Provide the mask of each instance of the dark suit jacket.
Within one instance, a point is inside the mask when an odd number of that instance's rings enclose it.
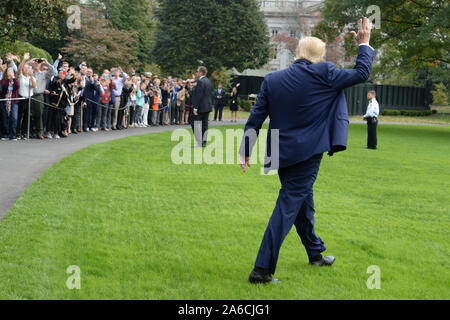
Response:
[[[93,81],[94,82],[91,82],[86,79],[85,83],[85,87],[83,93],[83,98],[93,100],[91,101],[86,101],[89,102],[95,101],[95,99],[96,93],[100,94],[100,86]]]
[[[265,171],[286,167],[308,159],[314,155],[328,151],[330,155],[346,149],[348,130],[348,115],[347,106],[343,89],[365,81],[369,78],[375,53],[369,46],[360,45],[354,69],[338,69],[333,63],[327,62],[312,64],[308,61],[303,59],[296,60],[289,68],[267,75],[264,80],[256,103],[245,126],[245,134],[241,143],[240,154],[249,156],[252,150],[255,139],[250,138],[249,130],[253,129],[258,134],[261,127],[266,118],[270,117],[265,166]],[[278,137],[274,132],[274,137],[279,143],[279,156],[278,161],[273,161],[275,157],[270,158],[271,152],[271,133],[272,129],[278,129]]]
[[[223,106],[225,104],[226,94],[225,90],[222,87],[221,92],[219,95],[219,90],[215,90],[214,95],[214,104],[219,106]],[[223,98],[219,99],[216,97],[220,95],[220,96]]]
[[[198,81],[194,91],[193,98],[193,105],[195,109],[197,109],[198,113],[212,112],[212,102],[211,95],[213,90],[212,85],[210,80],[206,76]]]

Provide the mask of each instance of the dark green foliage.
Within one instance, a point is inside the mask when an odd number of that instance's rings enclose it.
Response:
[[[383,54],[378,56],[381,64],[374,68],[374,77],[381,81],[401,77],[409,78],[412,72],[415,85],[424,86],[426,81],[433,76],[433,83],[446,82],[450,62],[449,43],[450,22],[449,24],[450,9],[448,0],[437,0],[433,1],[423,0],[408,1],[400,0],[326,0],[321,12],[323,19],[315,29],[314,34],[330,42],[337,37],[357,28],[356,21],[363,16],[371,16],[372,12],[366,13],[367,8],[372,5],[376,5],[380,8],[381,18],[381,30],[373,29],[371,44],[380,54],[382,49]],[[344,44],[348,55],[353,56],[356,52],[357,46],[352,36],[346,36]],[[415,76],[416,73],[423,73],[423,68],[427,74],[424,79],[423,75]],[[348,28],[349,24],[354,24],[352,28]]]
[[[428,116],[432,115],[434,110],[394,110],[384,109],[381,114],[385,116],[401,116],[399,115],[406,116]]]
[[[36,58],[46,58],[51,64],[53,61],[51,55],[46,51],[40,48],[38,48],[27,42],[15,41],[14,43],[10,43],[4,46],[0,47],[0,57],[5,58],[6,54],[10,52],[23,58],[24,53],[29,52],[32,58],[38,57]]]
[[[250,112],[252,108],[252,103],[248,100],[242,100],[241,105],[242,109],[245,111]]]
[[[69,2],[65,0],[2,0],[0,4],[0,43],[10,43],[16,40],[21,40],[28,39],[32,37],[51,38],[58,37],[59,33],[58,22],[58,18],[65,15],[65,9]]]
[[[140,69],[147,64],[151,64],[151,49],[153,44],[154,28],[155,24],[153,20],[153,16],[152,11],[155,0],[94,0],[93,3],[97,3],[102,8],[106,18],[111,21],[112,25],[119,30],[124,31],[135,31],[136,33],[133,37],[136,41],[136,46],[133,53],[136,58],[137,63],[136,67]]]
[[[256,0],[189,0],[185,1],[175,0],[159,1],[159,8],[154,12],[159,22],[157,27],[154,51],[154,58],[163,70],[174,75],[178,75],[189,69],[194,69],[201,65],[205,65],[210,73],[223,67],[227,69],[235,67],[239,70],[243,70],[247,68],[257,68],[265,64],[269,57],[269,40],[266,23]]]

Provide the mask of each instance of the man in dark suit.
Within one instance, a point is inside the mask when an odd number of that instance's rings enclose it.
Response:
[[[88,132],[94,127],[96,114],[95,94],[100,92],[99,81],[95,80],[93,75],[93,71],[90,67],[87,71],[85,82],[85,86],[83,92],[83,97],[87,106],[83,111],[83,131]]]
[[[354,69],[337,69],[334,64],[322,61],[325,54],[325,43],[318,38],[308,37],[301,39],[296,52],[297,60],[287,69],[269,74],[264,79],[259,96],[245,127],[245,133],[240,150],[240,166],[244,172],[250,164],[250,157],[258,132],[266,118],[270,117],[265,169],[277,169],[281,185],[276,205],[263,238],[252,273],[248,279],[252,283],[278,282],[272,276],[275,272],[278,256],[283,241],[294,224],[307,253],[311,264],[317,266],[331,266],[336,259],[332,256],[325,257],[320,254],[327,249],[320,237],[315,234],[314,221],[313,185],[317,176],[323,153],[328,151],[329,155],[346,149],[348,129],[348,113],[343,89],[367,80],[370,75],[375,52],[369,44],[371,28],[371,22],[365,17],[358,22],[358,33],[352,32],[359,45],[359,51]]]
[[[222,87],[221,83],[218,84],[218,88],[214,93],[214,106],[215,110],[214,117],[214,121],[218,120],[217,119],[218,117],[219,121],[222,121],[222,115],[225,102],[226,95],[225,91]]]
[[[211,100],[213,88],[210,80],[206,77],[207,73],[207,68],[203,66],[199,66],[197,70],[198,81],[193,94],[193,115],[191,125],[197,144],[195,147],[205,147],[207,138],[208,122],[209,114],[212,110],[212,102]]]

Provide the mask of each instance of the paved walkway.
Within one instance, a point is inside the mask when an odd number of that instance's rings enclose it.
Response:
[[[20,196],[31,184],[36,179],[47,169],[53,164],[65,157],[81,149],[93,144],[101,143],[126,137],[131,136],[170,131],[179,128],[191,128],[188,126],[158,126],[160,127],[137,128],[131,128],[124,130],[105,132],[97,132],[81,133],[77,135],[72,135],[68,138],[63,139],[41,140],[32,139],[27,141],[0,141],[0,221],[9,210]],[[239,124],[244,125],[246,120],[238,120],[236,123],[225,120],[221,122],[210,122],[210,126]]]
[[[48,168],[53,164],[76,151],[93,144],[101,143],[126,137],[173,130],[177,128],[187,127],[189,126],[162,126],[160,127],[138,128],[132,128],[125,130],[105,132],[89,133],[83,133],[76,135],[71,135],[68,139],[52,140],[38,140],[20,141],[14,142],[10,141],[0,142],[0,221],[20,196],[29,186],[38,177]],[[246,119],[238,119],[237,123],[233,123],[228,120],[221,122],[210,122],[210,126],[224,125],[245,124]],[[365,123],[363,122],[355,121],[351,123]],[[416,125],[409,123],[403,123],[407,125]]]

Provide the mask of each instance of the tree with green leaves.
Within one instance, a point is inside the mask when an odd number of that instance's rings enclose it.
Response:
[[[165,72],[175,75],[181,75],[187,70],[194,69],[199,65],[205,65],[208,69],[210,74],[216,70],[223,68],[229,69],[233,67],[241,71],[247,68],[258,68],[268,62],[270,51],[270,41],[267,30],[267,26],[257,0],[160,0],[158,6],[155,11],[155,15],[158,21],[153,52],[153,57]]]
[[[61,51],[66,52],[74,64],[86,61],[95,70],[99,72],[112,67],[122,66],[124,69],[134,65],[135,59],[133,52],[135,45],[134,35],[131,31],[127,32],[121,31],[114,28],[109,20],[105,19],[100,10],[94,8],[82,7],[82,17],[81,30],[74,32],[71,36],[67,37],[67,45]]]
[[[156,4],[156,0],[90,0],[90,4],[101,9],[106,19],[108,19],[116,29],[126,32],[132,31],[134,35],[133,37],[136,42],[135,48],[133,50],[133,54],[136,58],[137,69],[140,69],[147,64],[151,64],[153,62],[151,58],[151,51],[154,39],[155,26],[153,14],[153,8]]]
[[[433,96],[433,103],[436,105],[446,105],[449,103],[449,99],[445,85],[441,82],[438,84],[437,84],[434,86],[434,90],[432,91],[431,92]]]
[[[48,52],[41,48],[35,46],[30,43],[17,40],[17,41],[10,43],[0,47],[0,57],[6,57],[8,53],[13,53],[11,54],[16,55],[21,58],[26,52],[30,53],[30,57],[45,58],[50,62],[54,62],[51,56]],[[21,59],[18,60],[21,61]]]
[[[23,40],[38,36],[44,38],[49,38],[56,37],[59,31],[58,24],[58,18],[65,14],[65,11],[68,1],[64,0],[2,0],[0,7],[0,43],[11,43],[17,40]]]
[[[371,17],[375,12],[366,10],[372,5],[377,5],[380,10],[380,29],[374,29],[372,34],[371,43],[378,52],[380,64],[373,69],[377,79],[382,80],[387,78],[394,74],[398,76],[405,76],[422,68],[441,69],[447,70],[450,64],[449,41],[450,22],[448,18],[450,14],[449,2],[445,0],[359,0],[325,0],[321,13],[323,19],[314,30],[314,35],[331,42],[338,37],[348,33],[349,26],[363,16]],[[344,43],[347,55],[352,57],[357,51],[355,43],[351,37],[346,37]],[[407,77],[414,79],[414,75]]]

